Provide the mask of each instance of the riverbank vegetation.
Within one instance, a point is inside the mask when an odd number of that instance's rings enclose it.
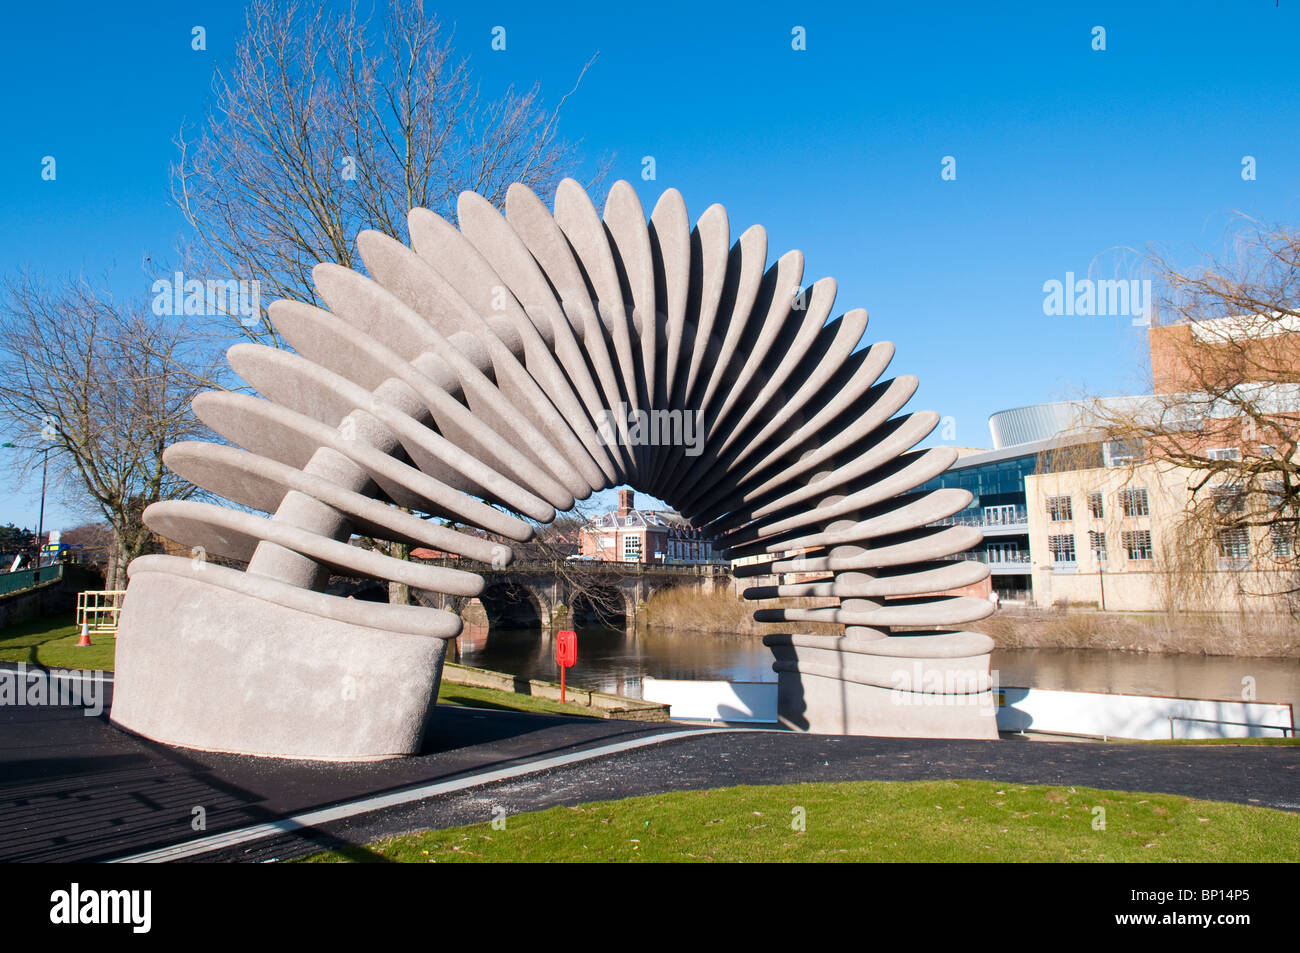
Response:
[[[1008,606],[986,619],[967,625],[968,629],[990,635],[1000,649],[1044,648],[1081,649],[1253,657],[1296,658],[1300,653],[1300,620],[1287,614],[1156,612],[1105,612],[1079,608],[1021,608]],[[745,601],[729,587],[710,591],[691,588],[671,588],[655,593],[638,616],[638,624],[695,631],[760,636],[780,630],[840,635],[842,626],[825,623],[756,623],[751,615],[758,608],[835,605],[834,599]]]
[[[690,587],[664,589],[653,594],[638,617],[638,623],[652,626],[706,632],[761,636],[769,633],[793,631],[828,634],[840,634],[843,626],[826,623],[757,623],[753,617],[754,610],[764,608],[808,608],[838,604],[836,599],[795,599],[746,601],[730,587],[708,590]]]
[[[1255,862],[1300,860],[1300,814],[1168,795],[965,780],[938,781],[817,783],[678,792],[545,810],[472,825],[398,837],[363,846],[348,846],[307,858],[319,862],[719,861],[1084,862]]]
[[[990,635],[999,649],[1066,648],[1248,657],[1295,657],[1300,654],[1300,621],[1286,614],[1140,613],[1105,612],[1076,609],[1028,609],[1007,608],[967,627]]]

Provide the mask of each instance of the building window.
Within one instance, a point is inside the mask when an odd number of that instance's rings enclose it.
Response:
[[[1075,540],[1073,534],[1069,535],[1048,536],[1049,547],[1054,563],[1076,563]]]
[[[624,538],[624,551],[623,555],[624,561],[631,562],[641,562],[642,546],[640,537],[635,535],[629,535]]]
[[[1143,453],[1143,445],[1140,440],[1128,441],[1118,440],[1120,441],[1108,441],[1103,444],[1103,461],[1105,466],[1112,467],[1118,467],[1131,465],[1141,460]]]
[[[1215,504],[1217,512],[1222,515],[1238,514],[1245,512],[1245,493],[1240,487],[1230,486],[1220,486],[1213,490]]]
[[[1023,524],[1025,520],[1023,508],[1014,504],[1009,505],[987,506],[983,508],[983,524],[993,526]]]
[[[1207,450],[1207,459],[1217,461],[1230,461],[1239,459],[1239,448],[1218,448]]]
[[[625,526],[633,526],[635,521],[633,515],[627,515],[625,518]]]
[[[989,544],[986,549],[986,557],[989,563],[1016,563],[1021,561],[1018,544],[1013,542]]]
[[[1134,561],[1147,561],[1152,559],[1151,531],[1143,530],[1144,531],[1122,532],[1122,544],[1128,559]]]
[[[1147,490],[1143,488],[1122,489],[1119,495],[1122,512],[1125,517],[1149,516],[1149,502]]]
[[[1217,547],[1219,556],[1224,559],[1245,561],[1249,559],[1249,536],[1246,527],[1231,527],[1219,531],[1217,535]]]
[[[1099,563],[1105,563],[1107,560],[1105,532],[1095,532],[1089,531],[1089,545],[1094,560]]]
[[[1269,526],[1272,545],[1272,551],[1275,558],[1284,559],[1294,556],[1294,547],[1292,537],[1295,531],[1294,523],[1274,523]]]
[[[1088,493],[1088,507],[1091,518],[1100,519],[1104,517],[1103,498],[1102,493],[1098,491]]]
[[[1062,522],[1072,520],[1071,496],[1057,496],[1055,497],[1048,497],[1046,501],[1049,520],[1055,522]]]
[[[1285,506],[1286,496],[1283,484],[1279,481],[1269,481],[1265,488],[1267,505],[1268,509],[1273,515],[1269,528],[1273,557],[1280,559],[1288,559],[1295,555],[1294,541],[1300,524],[1296,520],[1294,516],[1295,511],[1293,506]]]

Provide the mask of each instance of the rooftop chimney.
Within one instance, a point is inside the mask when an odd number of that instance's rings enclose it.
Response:
[[[619,490],[617,515],[620,520],[624,518],[628,513],[634,509],[634,491],[629,488],[623,488]]]

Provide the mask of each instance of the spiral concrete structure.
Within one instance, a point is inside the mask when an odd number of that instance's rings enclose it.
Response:
[[[323,309],[290,300],[272,304],[269,319],[293,351],[243,343],[229,350],[231,366],[259,395],[212,391],[195,399],[194,412],[228,443],[181,442],[165,452],[170,469],[240,508],[191,501],[155,503],[144,514],[150,529],[193,548],[194,558],[151,554],[134,561],[120,622],[113,721],[148,738],[180,746],[271,756],[364,761],[416,752],[437,693],[446,641],[460,632],[459,617],[437,609],[355,602],[321,592],[331,572],[395,581],[438,592],[475,596],[485,585],[477,573],[409,563],[348,542],[356,534],[434,548],[500,567],[511,561],[510,546],[423,520],[417,513],[518,541],[595,491],[624,483],[665,500],[718,541],[729,558],[754,557],[737,574],[767,578],[744,592],[748,599],[818,599],[830,606],[758,610],[760,622],[837,622],[842,635],[768,635],[780,684],[781,719],[805,730],[890,735],[995,737],[986,637],[959,629],[992,611],[984,599],[939,594],[983,579],[987,566],[948,558],[980,541],[978,529],[930,525],[969,504],[966,490],[915,491],[954,462],[952,448],[913,449],[939,421],[932,411],[898,414],[918,386],[912,375],[883,379],[895,349],[887,342],[861,347],[868,315],[858,308],[831,319],[836,282],[826,277],[803,289],[803,257],[790,250],[769,267],[766,233],[754,225],[733,241],[726,211],[714,204],[692,226],[680,193],[665,191],[648,220],[631,185],[615,183],[601,215],[576,181],[562,182],[551,211],[522,184],[509,188],[504,215],[477,193],[460,195],[457,228],[424,208],[409,213],[410,246],[373,231],[356,240],[368,275],[324,262],[312,274]],[[679,437],[684,420],[703,429],[695,451]],[[209,562],[207,554],[247,562],[243,572]]]

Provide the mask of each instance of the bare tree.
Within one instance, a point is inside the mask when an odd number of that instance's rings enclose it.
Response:
[[[1230,254],[1209,258],[1195,268],[1181,268],[1163,252],[1149,255],[1160,280],[1160,326],[1153,331],[1152,396],[1139,402],[1096,402],[1092,422],[1110,445],[1127,449],[1126,458],[1184,471],[1191,497],[1176,526],[1170,528],[1167,558],[1172,588],[1187,593],[1203,591],[1224,568],[1252,568],[1232,575],[1243,595],[1280,597],[1290,605],[1300,593],[1300,573],[1296,561],[1300,515],[1300,459],[1296,437],[1300,430],[1300,230],[1251,222],[1234,239]]]
[[[356,3],[339,15],[320,5],[256,0],[247,8],[244,34],[236,46],[233,66],[215,74],[213,104],[196,138],[178,135],[179,160],[173,168],[173,196],[193,234],[184,254],[192,270],[258,282],[261,300],[289,297],[318,304],[310,270],[321,260],[363,270],[353,242],[359,230],[374,229],[405,238],[407,214],[412,207],[426,207],[451,220],[459,192],[473,189],[501,207],[508,186],[516,180],[544,193],[578,169],[578,148],[558,135],[560,110],[577,85],[550,110],[543,107],[539,86],[518,93],[512,86],[497,100],[482,97],[465,60],[457,58],[439,20],[420,1],[394,0],[380,23],[358,17]],[[279,347],[274,330],[262,321],[240,321],[241,334]],[[374,544],[396,558],[409,558],[407,545],[375,540]],[[392,582],[389,601],[410,603],[409,589]],[[577,70],[577,83],[592,63]]]
[[[520,560],[549,565],[569,596],[569,610],[572,618],[578,605],[585,605],[598,625],[611,626],[624,615],[624,603],[616,587],[618,577],[637,573],[641,568],[639,564],[597,561],[569,558],[580,554],[580,532],[594,517],[589,507],[579,504],[547,526],[538,528],[535,538],[524,545],[514,544],[516,555]]]
[[[339,15],[322,6],[255,0],[246,11],[245,32],[236,47],[233,66],[215,74],[213,104],[196,138],[178,135],[179,160],[173,167],[173,196],[193,234],[187,258],[205,272],[258,281],[264,301],[285,296],[316,303],[310,269],[321,260],[359,268],[353,239],[365,227],[404,237],[408,210],[421,206],[451,218],[459,192],[473,189],[500,206],[514,180],[545,191],[578,168],[578,148],[558,135],[558,118],[567,94],[554,109],[544,109],[537,85],[522,94],[511,88],[495,101],[482,98],[465,61],[456,57],[439,21],[421,3],[394,0],[381,24],[358,18],[356,5]],[[273,343],[273,331],[260,322],[240,327],[245,335]]]
[[[40,466],[46,453],[53,481],[62,484],[72,499],[90,504],[112,529],[112,545],[106,582],[112,588],[125,587],[125,567],[132,558],[153,549],[154,539],[141,520],[144,508],[153,501],[188,497],[195,489],[162,466],[163,451],[170,443],[206,432],[190,413],[190,402],[197,392],[213,384],[211,350],[188,317],[156,316],[145,300],[131,307],[118,307],[109,295],[82,279],[66,279],[52,287],[25,272],[6,280],[0,319],[0,417],[20,453],[14,464],[24,473]]]
[[[111,525],[101,520],[84,523],[62,531],[61,541],[72,547],[75,561],[92,566],[108,580],[110,564],[116,548]]]
[[[580,547],[579,536],[581,529],[591,521],[593,514],[587,505],[579,504],[570,510],[557,516],[550,524],[534,524],[535,533],[532,539],[522,542],[486,532],[476,527],[449,523],[452,528],[498,542],[513,554],[513,560],[506,570],[539,570],[553,575],[568,597],[570,613],[579,602],[587,606],[598,624],[611,625],[624,614],[624,603],[616,587],[617,578],[642,571],[638,564],[573,559]],[[459,611],[468,600],[461,599],[454,601],[454,610]],[[456,565],[459,558],[447,559],[447,565]]]

